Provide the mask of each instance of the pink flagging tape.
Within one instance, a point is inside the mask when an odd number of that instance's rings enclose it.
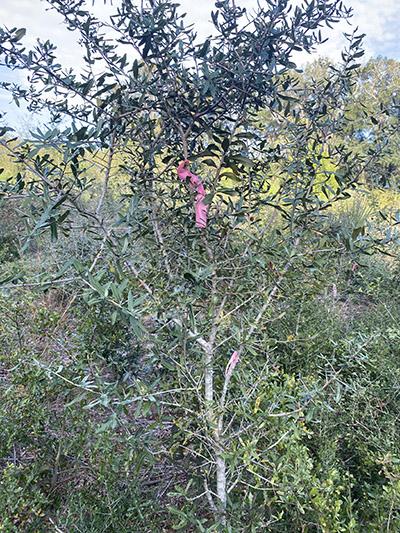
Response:
[[[239,360],[239,355],[238,351],[234,351],[229,361],[226,369],[225,376],[228,377],[232,372],[234,368]]]
[[[200,228],[206,228],[207,220],[207,215],[208,207],[203,202],[205,195],[205,191],[201,181],[198,177],[185,168],[185,165],[190,162],[188,160],[184,160],[177,168],[177,173],[179,178],[186,181],[189,177],[190,184],[195,188],[197,193],[196,206],[196,226]]]

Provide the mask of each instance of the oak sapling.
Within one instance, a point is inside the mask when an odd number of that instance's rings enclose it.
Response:
[[[0,52],[8,67],[29,72],[31,88],[8,86],[16,99],[24,99],[33,109],[50,109],[54,123],[44,132],[35,132],[34,144],[14,145],[3,130],[3,148],[28,171],[17,179],[21,190],[38,201],[36,210],[25,215],[29,239],[59,228],[57,235],[72,234],[83,224],[96,242],[96,250],[83,261],[74,256],[57,272],[48,272],[42,283],[61,283],[65,271],[73,270],[82,295],[90,305],[105,300],[115,307],[111,320],[121,317],[138,337],[149,335],[153,359],[170,372],[167,379],[135,384],[147,410],[150,402],[182,419],[185,452],[194,455],[199,466],[192,479],[202,478],[204,487],[192,485],[187,498],[213,510],[216,524],[228,525],[233,511],[241,513],[252,498],[265,507],[264,528],[276,509],[265,505],[275,449],[294,429],[290,417],[301,408],[291,406],[306,394],[300,385],[279,384],[270,362],[272,352],[264,327],[274,321],[293,283],[303,283],[310,271],[305,266],[341,249],[336,240],[324,234],[321,213],[357,183],[363,163],[337,140],[345,110],[337,111],[351,88],[355,61],[361,54],[358,36],[351,40],[342,65],[329,73],[329,80],[312,88],[310,99],[301,99],[292,56],[294,51],[312,51],[323,39],[321,28],[351,16],[341,1],[307,2],[294,8],[287,0],[269,0],[250,13],[230,0],[219,1],[211,15],[214,27],[213,36],[199,44],[193,27],[186,26],[177,4],[168,0],[147,0],[139,6],[125,0],[107,25],[87,13],[85,0],[47,0],[63,17],[68,28],[78,33],[89,69],[73,74],[65,71],[57,61],[51,43],[38,41],[34,50],[26,51],[16,31],[2,30]],[[335,188],[327,201],[314,192],[319,173],[309,161],[327,144],[334,162]],[[192,207],[183,201],[176,177],[177,155],[183,153],[185,159],[177,168],[178,178],[187,182],[196,191],[196,225],[202,232],[193,232]],[[89,160],[98,165],[101,182],[99,198],[94,209],[89,197],[99,182],[91,179]],[[190,147],[190,160],[200,167],[211,202],[205,205],[206,192],[201,180],[187,168]],[[152,316],[158,327],[145,333],[141,316]],[[14,196],[12,180],[2,184],[4,199]],[[269,128],[262,124],[262,113],[275,122]],[[284,413],[280,426],[267,421]],[[213,224],[207,224],[207,214],[213,208]],[[67,118],[71,125],[63,128],[59,119]],[[276,396],[263,403],[262,394]],[[110,28],[116,40],[108,39]],[[128,55],[120,48],[131,47]],[[279,185],[274,190],[272,175]]]

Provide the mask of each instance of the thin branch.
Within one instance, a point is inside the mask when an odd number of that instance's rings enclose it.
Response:
[[[103,203],[107,192],[109,179],[110,177],[112,162],[114,154],[115,149],[116,135],[116,128],[114,128],[111,138],[110,142],[109,153],[106,171],[104,180],[103,185],[102,193],[100,198],[95,212],[97,216],[100,214]]]
[[[63,278],[65,279],[54,280],[41,282],[31,283],[14,284],[12,285],[2,286],[0,283],[0,290],[18,289],[30,287],[42,287],[50,285],[59,284],[67,284],[69,283],[81,281],[81,278]]]

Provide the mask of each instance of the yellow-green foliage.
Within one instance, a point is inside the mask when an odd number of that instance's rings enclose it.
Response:
[[[116,150],[110,161],[109,150],[104,149],[91,153],[86,150],[85,159],[81,167],[86,170],[86,177],[93,185],[89,194],[84,192],[81,196],[88,200],[97,196],[101,189],[106,173],[109,173],[108,190],[110,196],[115,197],[120,194],[128,182],[129,178],[126,173],[120,172],[120,167],[123,162],[121,154]],[[11,180],[12,183],[19,174],[25,176],[25,182],[38,177],[30,170],[28,166],[35,167],[35,163],[34,158],[28,162],[30,166],[18,161],[18,157],[4,147],[0,147],[0,168],[2,171],[0,174],[0,181]],[[62,146],[53,145],[39,150],[36,156],[43,157],[46,153],[56,166],[62,167],[63,155],[64,155]],[[17,151],[22,146],[23,142],[20,138],[10,141],[8,145],[13,151]],[[66,163],[63,172],[64,176],[72,175],[69,161]],[[26,142],[25,146],[34,149],[34,145]]]
[[[323,150],[320,156],[315,159],[315,176],[316,176],[312,190],[316,195],[322,199],[325,198],[329,199],[334,195],[338,185],[335,175],[337,171],[337,168],[333,161],[330,157],[326,150]]]

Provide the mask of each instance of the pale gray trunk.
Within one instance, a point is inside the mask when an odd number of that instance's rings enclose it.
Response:
[[[226,480],[226,461],[223,455],[223,450],[216,451],[216,465],[217,487],[218,504],[219,516],[222,525],[226,525],[226,505],[227,501]]]

